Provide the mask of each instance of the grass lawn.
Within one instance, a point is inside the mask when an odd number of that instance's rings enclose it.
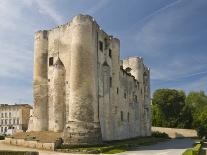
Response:
[[[98,153],[112,154],[124,152],[128,150],[132,150],[141,146],[145,146],[157,143],[158,142],[169,140],[168,138],[149,137],[148,137],[141,137],[137,138],[124,140],[120,140],[116,141],[106,142],[101,145],[97,146],[77,146],[63,145],[56,151],[75,153],[87,153],[100,154]]]

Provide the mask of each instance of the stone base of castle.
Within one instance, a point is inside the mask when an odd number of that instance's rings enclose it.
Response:
[[[98,144],[102,143],[101,130],[99,123],[95,123],[77,122],[69,122],[69,125],[65,129],[63,133],[64,143],[66,144],[70,144],[74,145],[79,144],[85,145],[86,144]]]

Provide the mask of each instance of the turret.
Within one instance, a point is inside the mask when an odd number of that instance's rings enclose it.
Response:
[[[52,129],[56,132],[61,131],[63,131],[65,120],[65,116],[64,118],[65,112],[65,69],[63,64],[59,57],[58,58],[55,64],[54,65],[54,70],[53,75],[54,73],[53,86],[54,90],[53,95],[53,105],[54,113],[53,111],[54,116],[53,123],[54,129]]]
[[[33,84],[34,104],[33,121],[35,125],[33,129],[31,130],[36,131],[42,131],[47,130],[48,126],[48,113],[47,108],[48,92],[48,88],[47,83],[48,79],[47,74],[48,52],[48,36],[47,31],[40,31],[35,34],[34,53],[34,65]]]
[[[145,102],[144,95],[144,83],[143,79],[144,73],[144,69],[143,58],[139,57],[131,57],[127,59],[124,59],[123,62],[123,68],[125,69],[129,67],[131,70],[130,72],[135,78],[139,83],[139,95],[138,93],[139,99],[139,128],[140,126],[138,133],[141,136],[145,136],[146,130],[144,127],[145,125],[145,118],[144,120],[145,115],[144,106]]]
[[[69,109],[69,120],[67,123],[66,128],[64,132],[64,143],[75,144],[95,144],[100,143],[101,139],[101,135],[100,126],[99,122],[95,122],[94,115],[94,108],[98,104],[97,83],[97,58],[96,47],[92,44],[96,43],[94,37],[95,33],[93,31],[93,22],[90,16],[79,15],[74,18],[70,26],[71,26],[73,30],[71,33],[72,40],[71,45],[71,58],[70,81],[70,86]]]

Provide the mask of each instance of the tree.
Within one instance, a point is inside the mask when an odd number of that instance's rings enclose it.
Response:
[[[154,126],[171,127],[178,127],[187,128],[191,127],[192,122],[191,124],[192,119],[191,119],[188,121],[187,122],[186,118],[192,118],[190,107],[191,106],[186,106],[185,103],[186,96],[184,92],[184,91],[177,90],[173,89],[157,89],[153,95],[152,105],[153,113],[153,117],[152,121]]]
[[[201,113],[198,117],[196,121],[196,129],[198,133],[198,136],[202,138],[203,137],[207,138],[207,106],[205,107],[204,107],[202,112]]]
[[[204,112],[202,111],[207,110],[205,107],[207,107],[207,97],[204,92],[205,91],[201,91],[197,92],[194,91],[190,92],[186,98],[186,104],[191,107],[192,111],[193,120],[192,125],[193,128],[199,128],[197,127],[201,124],[198,122],[201,122],[201,117],[200,115]]]

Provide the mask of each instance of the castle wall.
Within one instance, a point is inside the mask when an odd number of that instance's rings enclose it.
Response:
[[[41,125],[35,130],[63,131],[64,143],[74,144],[99,143],[101,139],[105,141],[125,139],[140,136],[150,135],[150,119],[151,115],[150,108],[150,74],[149,70],[143,63],[143,59],[135,57],[130,58],[120,61],[120,42],[118,39],[108,35],[99,27],[91,16],[80,15],[73,18],[71,22],[48,31],[44,31],[47,37],[44,37],[42,32],[38,35],[42,36],[41,40],[35,43],[36,48],[35,53],[34,89],[35,107],[36,115],[34,114],[35,118],[43,118],[36,121]],[[55,70],[54,64],[59,58],[64,67],[64,72]],[[46,93],[46,97],[40,97],[42,92]],[[64,87],[63,91],[55,91],[60,89]],[[56,116],[61,111],[63,115]],[[126,69],[131,67],[131,71]],[[43,104],[43,107],[39,107]]]
[[[65,106],[64,127],[68,121],[69,111],[69,106],[70,86],[70,72],[71,64],[70,66],[71,60],[71,48],[72,30],[69,22],[68,24],[60,26],[54,29],[48,31],[48,62],[51,57],[52,59],[53,57],[53,62],[50,66],[49,61],[48,64],[48,83],[49,87],[48,91],[48,100],[49,126],[48,130],[53,131],[54,129],[54,108],[53,104],[54,86],[53,80],[54,82],[54,65],[58,58],[58,54],[59,52],[59,57],[63,64],[65,68]]]

